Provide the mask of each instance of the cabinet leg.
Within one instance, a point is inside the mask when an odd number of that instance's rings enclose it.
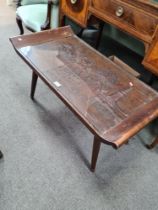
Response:
[[[38,77],[38,76],[33,70],[32,75],[31,91],[30,96],[33,101],[34,97],[37,81]]]
[[[84,31],[84,28],[83,27],[77,35],[79,38],[83,38],[82,37]]]
[[[93,143],[92,157],[91,164],[91,171],[94,172],[96,167],[97,160],[100,149],[101,143],[101,142],[95,135]]]
[[[155,75],[152,74],[148,83],[151,87],[152,86],[155,78]]]
[[[59,20],[60,18],[60,24],[59,22],[60,27],[61,27],[65,26],[66,18],[66,16],[61,13],[60,16]]]
[[[149,149],[150,149],[154,148],[158,143],[158,135],[153,142],[151,143],[153,144],[147,145],[145,146]]]
[[[102,34],[104,27],[104,22],[102,21],[100,21],[99,26],[98,33],[96,39],[95,48],[98,49],[99,47],[100,42]]]

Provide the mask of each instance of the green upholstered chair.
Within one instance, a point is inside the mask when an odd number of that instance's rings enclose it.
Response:
[[[59,26],[59,0],[19,0],[17,5],[16,16],[16,20],[20,30],[20,34],[23,34],[24,32],[23,25],[28,29],[33,32],[38,32],[42,30],[50,29],[51,28],[55,28]]]

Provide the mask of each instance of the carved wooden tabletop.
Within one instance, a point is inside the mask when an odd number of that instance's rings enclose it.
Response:
[[[110,60],[93,49],[75,36],[69,27],[65,27],[57,29],[34,34],[15,37],[10,39],[16,51],[33,70],[34,74],[38,75],[56,94],[79,118],[90,130],[97,139],[97,141],[113,145],[116,149],[123,144],[151,121],[158,116],[158,93],[139,80],[124,71]]]

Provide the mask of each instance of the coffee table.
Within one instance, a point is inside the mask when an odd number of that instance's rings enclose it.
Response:
[[[72,32],[71,28],[67,26],[58,29],[45,31],[37,33],[9,38],[16,51],[25,62],[31,67],[32,71],[31,97],[33,100],[38,77],[52,90],[81,121],[94,135],[94,139],[91,166],[91,170],[94,171],[95,169],[101,143],[104,143],[112,146],[117,149],[128,141],[133,136],[136,134],[150,122],[154,119],[158,117],[158,93],[152,89],[135,77],[112,61],[95,50],[81,40]]]

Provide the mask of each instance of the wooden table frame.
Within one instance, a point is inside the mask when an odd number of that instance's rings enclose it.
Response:
[[[149,123],[153,120],[158,117],[158,93],[152,89],[128,72],[124,70],[116,63],[107,58],[75,36],[70,27],[62,27],[62,28],[26,35],[10,38],[12,44],[18,54],[32,69],[31,98],[34,99],[34,96],[38,78],[39,78],[51,89],[94,135],[91,165],[91,171],[95,171],[96,164],[101,144],[104,143],[112,146],[116,149],[128,142],[129,139],[136,134]]]
[[[94,136],[93,146],[92,153],[91,164],[91,168],[90,168],[93,173],[95,170],[98,157],[98,155],[99,153],[102,140],[100,137],[96,136]],[[38,74],[33,71],[32,74],[31,90],[30,95],[31,99],[34,100],[34,96],[37,83],[38,77],[39,77]],[[78,116],[81,121],[85,124],[85,122],[83,122],[81,118]],[[87,124],[87,126],[91,131],[91,129]],[[66,105],[71,109],[67,103]],[[73,112],[75,111],[73,110],[72,110]],[[47,85],[49,86],[48,83]],[[50,88],[52,89],[51,86]],[[62,100],[64,103],[63,99]],[[114,148],[116,149],[115,146]]]

